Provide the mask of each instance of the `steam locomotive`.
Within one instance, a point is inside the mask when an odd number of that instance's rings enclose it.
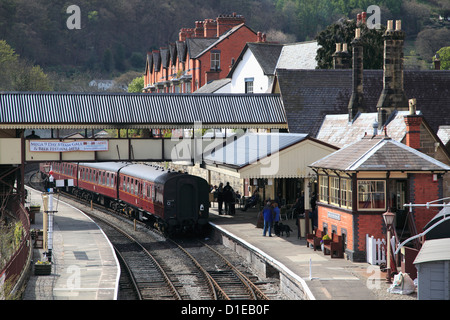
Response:
[[[156,227],[168,234],[191,232],[199,233],[205,231],[208,224],[209,210],[209,186],[205,179],[195,176],[178,172],[173,172],[145,164],[128,163],[120,162],[85,163],[49,162],[41,164],[40,170],[43,175],[51,174],[55,180],[71,182],[64,185],[66,191],[88,201],[93,201],[100,204]]]

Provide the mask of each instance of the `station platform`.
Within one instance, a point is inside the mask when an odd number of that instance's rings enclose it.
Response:
[[[307,246],[304,233],[299,239],[296,223],[294,219],[283,220],[282,223],[290,226],[292,230],[289,237],[281,236],[263,237],[263,228],[257,228],[258,211],[254,208],[244,212],[237,208],[234,216],[218,215],[217,204],[210,211],[210,221],[217,228],[235,238],[240,242],[258,251],[269,261],[277,265],[277,269],[282,269],[304,284],[309,299],[314,300],[376,300],[380,298],[374,289],[378,288],[381,293],[389,286],[385,282],[386,273],[380,272],[378,266],[372,266],[367,263],[355,263],[343,258],[332,258],[319,250],[315,251]]]
[[[120,272],[120,267],[112,246],[102,231],[92,220],[77,209],[61,201],[54,197],[54,210],[58,210],[54,216],[52,262],[51,275],[34,275],[34,262],[46,260],[43,249],[34,247],[32,270],[22,300],[117,300]],[[41,193],[28,188],[28,201],[41,205],[41,211],[35,215],[35,220],[30,229],[43,229],[43,203]]]

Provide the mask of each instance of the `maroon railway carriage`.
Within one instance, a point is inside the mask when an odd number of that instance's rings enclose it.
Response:
[[[172,172],[148,165],[142,164],[108,162],[102,163],[60,163],[54,162],[41,165],[41,171],[44,172],[44,166],[51,166],[55,180],[64,179],[74,179],[74,187],[67,190],[88,201],[92,200],[97,203],[110,207],[129,216],[156,226],[165,231],[172,233],[192,230],[201,231],[208,225],[209,209],[209,185],[205,180],[199,177],[177,172]]]

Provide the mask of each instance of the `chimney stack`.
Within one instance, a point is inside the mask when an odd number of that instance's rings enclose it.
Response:
[[[202,38],[204,35],[204,25],[203,21],[196,21],[195,24],[194,34],[195,38]]]
[[[439,56],[437,53],[434,57],[433,63],[434,65],[434,70],[440,70],[440,61]]]
[[[363,48],[361,36],[359,27],[355,31],[355,38],[352,42],[353,52],[352,63],[353,67],[352,72],[352,94],[348,106],[349,118],[349,122],[353,121],[358,112],[363,112],[365,111],[363,95]]]
[[[349,52],[348,51],[347,46],[348,48],[347,43],[336,43],[336,51],[333,55],[333,65],[334,69],[350,69],[351,67],[351,57]]]
[[[205,19],[204,24],[204,37],[207,38],[212,38],[216,37],[217,33],[217,22],[213,19]]]
[[[397,19],[395,31],[393,28],[393,20],[388,21],[387,29],[384,35],[384,68],[383,89],[377,104],[378,118],[379,128],[381,128],[386,122],[390,114],[396,110],[408,110],[408,101],[404,92],[403,79],[403,45],[405,34],[401,29],[401,21]]]
[[[406,145],[410,147],[415,149],[420,150],[420,129],[422,121],[422,116],[416,114],[416,99],[409,99],[409,115],[405,116],[404,118],[406,125]]]
[[[217,37],[219,37],[226,32],[238,25],[245,23],[245,17],[241,15],[237,15],[235,12],[231,15],[222,15],[218,16],[216,20],[217,22]]]

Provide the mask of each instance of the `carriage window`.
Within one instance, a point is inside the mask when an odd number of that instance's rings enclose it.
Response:
[[[122,186],[123,191],[126,191],[126,184],[125,177],[122,177],[123,183],[123,188]]]
[[[106,175],[106,185],[109,186],[110,186],[110,175],[109,171]]]
[[[152,198],[154,202],[156,199],[155,185],[152,185]]]

